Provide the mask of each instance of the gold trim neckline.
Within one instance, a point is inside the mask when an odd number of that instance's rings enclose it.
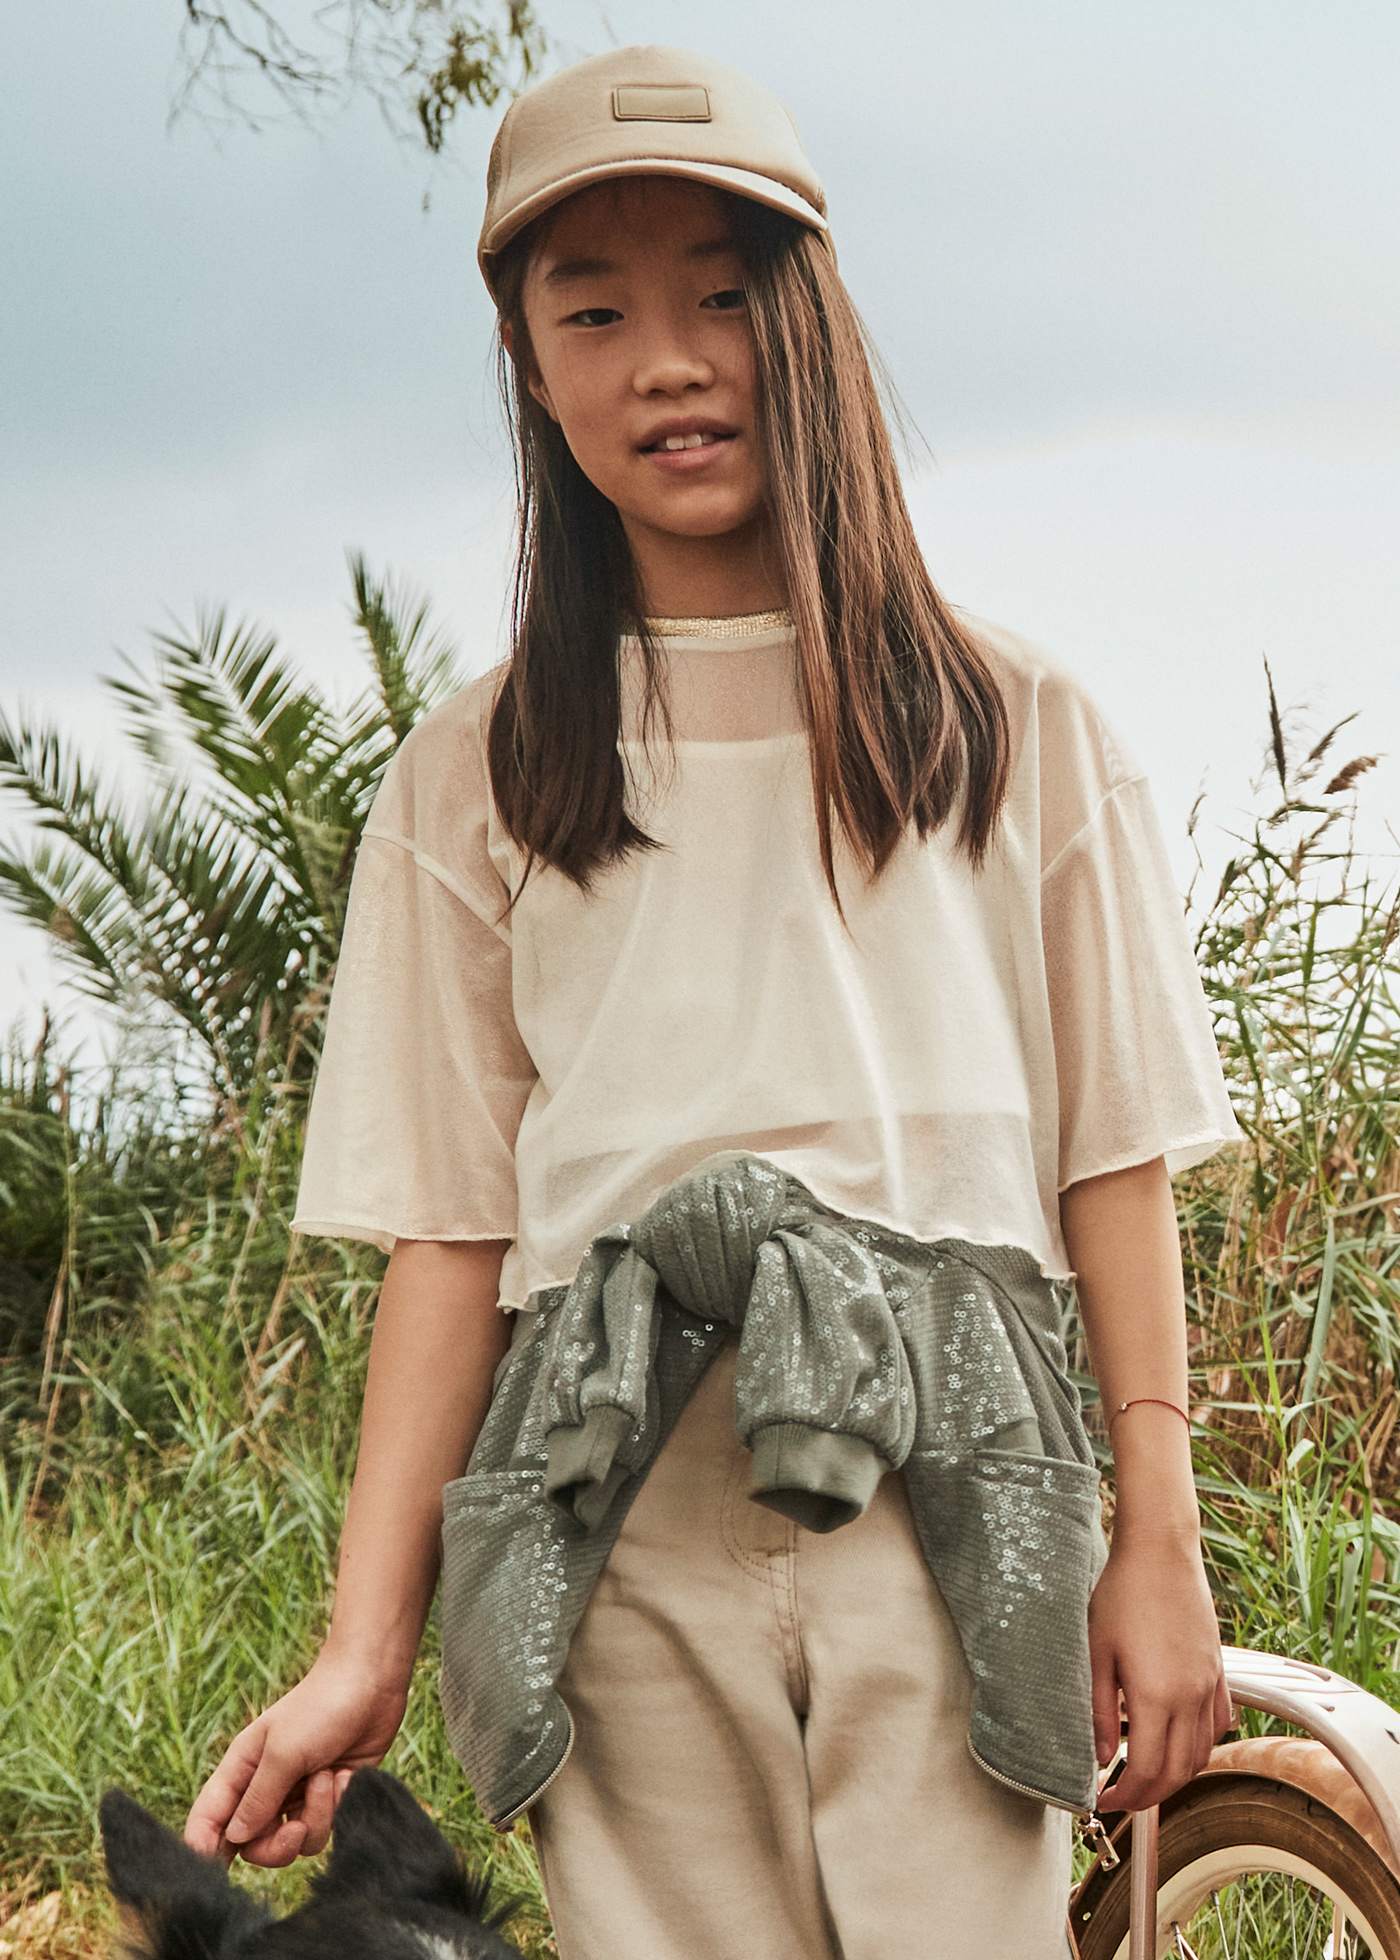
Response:
[[[737,638],[755,636],[794,624],[789,609],[783,607],[764,611],[724,616],[646,616],[646,626],[652,632],[658,635]]]

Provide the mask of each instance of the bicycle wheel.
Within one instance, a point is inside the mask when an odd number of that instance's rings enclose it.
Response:
[[[1159,1815],[1156,1960],[1275,1960],[1296,1954],[1303,1960],[1400,1960],[1400,1884],[1376,1849],[1338,1813],[1307,1791],[1258,1775],[1213,1775],[1187,1786]],[[1117,1840],[1121,1863],[1110,1869],[1094,1868],[1073,1903],[1069,1917],[1082,1960],[1129,1960],[1131,1827]]]

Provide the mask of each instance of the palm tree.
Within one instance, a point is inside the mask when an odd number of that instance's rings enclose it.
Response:
[[[353,612],[371,663],[370,684],[342,716],[297,676],[272,634],[249,626],[228,627],[222,607],[192,635],[157,635],[157,680],[102,678],[126,709],[127,731],[151,766],[150,806],[133,818],[89,772],[56,728],[22,714],[13,723],[0,711],[0,786],[25,796],[41,832],[26,854],[0,855],[0,899],[47,934],[79,991],[121,1014],[164,1018],[208,1084],[219,1119],[257,1107],[271,1057],[285,1078],[300,1082],[315,1064],[312,1038],[328,996],[358,837],[383,765],[420,714],[462,685],[449,647],[429,628],[427,608],[392,597],[352,552]]]

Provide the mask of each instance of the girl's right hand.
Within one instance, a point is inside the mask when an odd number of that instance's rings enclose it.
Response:
[[[218,1765],[200,1790],[184,1825],[184,1842],[196,1851],[230,1864],[236,1852],[249,1863],[267,1867],[285,1867],[301,1855],[316,1855],[328,1844],[334,1812],[353,1769],[381,1762],[402,1722],[408,1701],[408,1681],[387,1681],[366,1666],[324,1647],[304,1678],[235,1736]]]

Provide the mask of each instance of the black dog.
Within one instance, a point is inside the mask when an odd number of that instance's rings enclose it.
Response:
[[[362,1766],[350,1777],[335,1814],[328,1864],[311,1879],[311,1897],[282,1921],[230,1882],[221,1859],[200,1855],[120,1788],[109,1788],[100,1799],[99,1814],[111,1892],[122,1908],[129,1960],[333,1960],[518,1960],[518,1951],[494,1930],[526,1899],[523,1892],[488,1907],[489,1881],[469,1876],[460,1854],[448,1843],[402,1782],[378,1768]]]

